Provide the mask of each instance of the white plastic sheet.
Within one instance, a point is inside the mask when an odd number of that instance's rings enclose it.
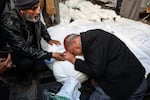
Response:
[[[80,81],[82,83],[89,78],[85,75],[85,74],[78,71],[74,69],[74,65],[71,63],[67,61],[56,61],[53,65],[53,72],[55,77],[57,81],[63,83],[71,77],[76,79]]]
[[[80,82],[74,78],[70,77],[69,79],[64,82],[64,84],[60,90],[56,95],[63,96],[69,98],[71,100],[80,100],[80,94],[81,94],[79,90],[79,89],[81,86]]]

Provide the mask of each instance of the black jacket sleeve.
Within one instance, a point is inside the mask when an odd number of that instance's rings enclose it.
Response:
[[[83,54],[85,58],[85,61],[84,61],[77,59],[75,62],[75,69],[79,70],[80,71],[85,73],[94,78],[98,78],[102,77],[102,76],[105,71],[106,65],[107,49],[106,45],[103,44],[103,40],[100,38],[99,37],[97,34],[99,34],[99,31],[95,30],[96,31],[89,31],[81,34],[81,38]]]
[[[50,39],[51,41],[51,37],[48,32],[46,26],[44,26],[44,25],[40,20],[41,26],[41,34],[45,41],[46,39],[47,43]]]
[[[5,7],[6,3],[7,0],[1,0],[0,7],[0,17],[1,15],[2,14]]]

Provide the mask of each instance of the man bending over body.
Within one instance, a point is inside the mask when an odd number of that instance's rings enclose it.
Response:
[[[112,34],[109,33],[99,29],[94,29],[96,30],[90,30],[86,32],[80,33],[80,35],[74,34],[69,35],[65,38],[64,43],[66,51],[64,58],[69,61],[73,64],[75,65],[75,69],[82,72],[86,74],[94,80],[93,85],[95,86],[95,90],[91,95],[89,100],[143,100],[144,94],[146,90],[146,81],[144,76],[145,74],[145,70],[141,63],[139,61],[135,56],[122,41]],[[77,55],[83,55],[85,59],[86,60],[76,59],[75,56]]]

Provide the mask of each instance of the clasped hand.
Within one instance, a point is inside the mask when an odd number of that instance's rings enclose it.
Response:
[[[74,54],[67,52],[63,52],[65,53],[52,53],[52,57],[56,59],[57,60],[62,61],[67,60],[72,63],[74,64],[76,59],[75,56],[76,55],[72,55]]]
[[[13,65],[12,62],[10,52],[7,57],[8,58],[0,58],[0,74],[1,74],[7,70],[13,67],[15,67],[14,63]]]
[[[61,44],[60,41],[54,40],[50,40],[47,42],[51,45],[56,44],[56,45],[60,45]]]
[[[64,52],[64,56],[63,56],[65,60],[67,60],[73,64],[75,63],[75,59],[76,61],[75,55],[71,54],[73,53],[68,52]]]

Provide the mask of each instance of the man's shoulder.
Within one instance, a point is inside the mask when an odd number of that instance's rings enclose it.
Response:
[[[14,25],[18,24],[19,22],[18,17],[15,11],[12,11],[8,12],[2,15],[1,19],[2,25],[6,26],[11,27]]]
[[[12,11],[10,11],[3,14],[1,18],[3,20],[4,19],[17,18],[18,18],[17,15],[16,11],[14,10]]]

